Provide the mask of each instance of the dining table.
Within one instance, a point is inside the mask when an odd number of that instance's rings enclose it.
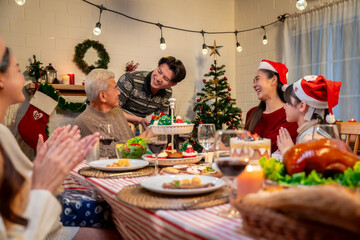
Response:
[[[103,178],[87,177],[80,175],[78,171],[83,168],[88,166],[85,160],[72,170],[70,174],[65,180],[63,184],[65,189],[80,190],[88,190],[100,195],[111,207],[112,218],[117,229],[124,239],[167,239],[171,240],[182,239],[252,239],[242,228],[242,218],[231,219],[220,217],[218,213],[230,207],[229,203],[211,207],[193,210],[170,210],[162,209],[154,210],[136,207],[118,200],[117,193],[126,187],[138,183],[144,179],[149,178],[149,176],[126,178]]]

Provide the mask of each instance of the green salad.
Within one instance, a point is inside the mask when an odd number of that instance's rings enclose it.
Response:
[[[261,166],[264,170],[265,178],[272,181],[276,182],[280,185],[288,185],[292,186],[301,185],[319,185],[329,183],[337,183],[347,187],[354,188],[360,187],[360,162],[357,162],[352,169],[348,168],[343,174],[337,174],[332,177],[325,178],[322,174],[318,173],[314,170],[306,176],[305,172],[296,173],[291,176],[287,174],[285,168],[284,164],[273,158],[267,159],[263,156],[259,161]]]
[[[116,146],[116,150],[118,154],[118,157],[125,158],[133,159],[137,159],[141,158],[142,155],[146,153],[146,144],[145,140],[140,137],[130,138],[125,144],[117,144]]]

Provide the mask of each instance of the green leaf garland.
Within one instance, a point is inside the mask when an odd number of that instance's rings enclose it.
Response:
[[[74,61],[80,70],[86,74],[87,74],[92,70],[96,68],[102,68],[107,69],[108,67],[108,63],[110,62],[110,58],[109,55],[103,45],[98,41],[90,40],[88,39],[83,42],[78,44],[75,48],[75,53],[73,61]],[[96,65],[97,66],[91,65],[89,66],[83,59],[85,55],[89,48],[93,47],[96,50],[98,54],[99,60]]]

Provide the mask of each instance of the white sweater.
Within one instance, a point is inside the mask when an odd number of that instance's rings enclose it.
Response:
[[[27,239],[25,240],[60,239],[72,239],[78,231],[79,227],[63,227],[59,217],[61,210],[61,206],[54,196],[48,190],[31,190],[30,192],[29,201],[25,212],[24,217],[29,220],[27,227],[14,224],[7,232],[3,220],[0,215],[0,240],[11,239],[18,240]],[[12,162],[17,171],[23,175],[31,178],[33,165],[32,163],[21,150],[16,140],[9,129],[0,123],[0,143]]]

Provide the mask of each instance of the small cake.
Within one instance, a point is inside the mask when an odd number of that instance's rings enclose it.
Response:
[[[166,159],[168,155],[165,151],[163,151],[158,155],[158,159]]]
[[[192,145],[188,144],[187,147],[187,149],[183,152],[182,153],[183,158],[192,158],[197,156],[197,152],[193,149]]]
[[[176,120],[174,124],[178,125],[181,124],[185,124],[183,120],[182,120],[180,116],[178,116],[177,115]]]
[[[182,158],[183,156],[181,150],[180,152],[168,153],[168,158]]]
[[[271,140],[269,139],[263,139],[256,134],[253,134],[249,133],[249,141],[245,141],[241,139],[233,138],[230,139],[231,153],[232,154],[240,154],[241,150],[245,144],[249,144],[248,145],[250,149],[250,160],[258,160],[262,157],[265,156],[266,158],[270,158],[271,150]]]

